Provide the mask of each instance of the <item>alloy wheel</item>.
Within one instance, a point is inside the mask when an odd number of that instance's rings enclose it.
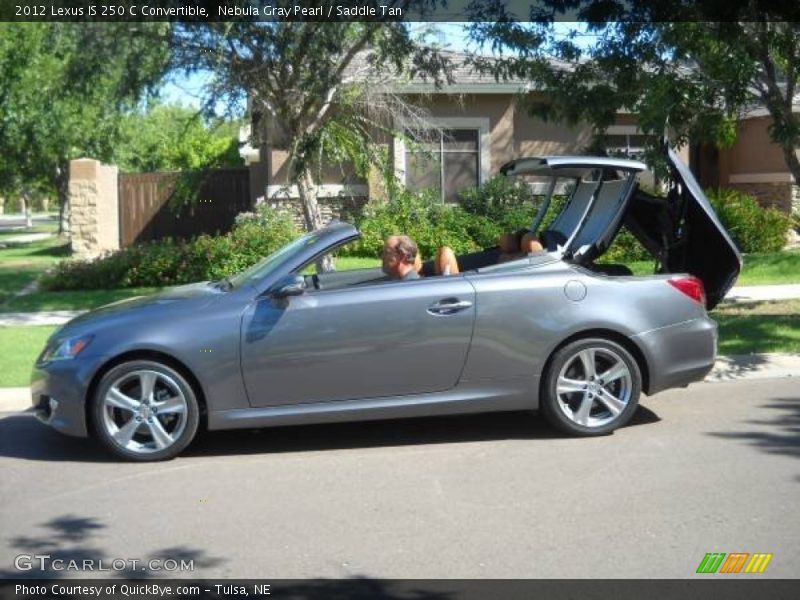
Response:
[[[558,375],[556,386],[557,404],[562,413],[572,422],[586,428],[598,428],[610,424],[623,413],[631,399],[633,387],[633,380],[630,369],[620,355],[607,347],[587,347],[576,352],[565,361]]]
[[[186,397],[177,381],[165,373],[147,369],[138,369],[124,374],[112,382],[102,399],[102,424],[109,438],[121,448],[136,454],[148,454],[163,451],[174,445],[184,432],[189,416],[189,409]]]

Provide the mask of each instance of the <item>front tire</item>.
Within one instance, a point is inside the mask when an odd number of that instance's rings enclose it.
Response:
[[[569,343],[555,353],[544,376],[540,403],[543,414],[551,425],[568,434],[579,436],[592,436],[605,435],[626,424],[635,413],[641,391],[641,373],[638,363],[628,350],[616,342],[602,338],[586,338]]]
[[[190,444],[197,431],[199,420],[199,408],[195,392],[186,379],[175,369],[163,363],[149,360],[135,360],[120,364],[109,370],[100,381],[91,403],[92,426],[97,439],[114,454],[128,460],[144,462],[172,459]]]

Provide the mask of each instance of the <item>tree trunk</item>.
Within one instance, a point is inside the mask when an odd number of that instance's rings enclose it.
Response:
[[[792,146],[784,145],[782,148],[787,166],[794,178],[794,186],[800,186],[800,158],[798,158],[798,149]]]
[[[27,229],[31,229],[33,227],[32,216],[32,208],[30,198],[26,196],[25,199],[25,209],[24,213],[25,217],[26,225],[25,225]]]
[[[305,223],[308,231],[314,231],[323,227],[323,222],[317,199],[317,187],[314,181],[310,168],[305,168],[299,173],[297,184],[300,199],[302,203]],[[321,257],[316,261],[318,272],[329,272],[334,270],[332,258],[328,255]]]
[[[62,167],[57,167],[56,174],[57,199],[59,207],[59,226],[58,235],[69,235],[70,231],[69,224],[69,211],[68,188],[69,181],[68,170]]]

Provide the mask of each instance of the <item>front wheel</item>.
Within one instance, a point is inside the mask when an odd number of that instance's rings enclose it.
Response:
[[[540,405],[545,418],[555,427],[572,435],[591,436],[608,434],[629,421],[636,409],[641,390],[641,372],[635,359],[624,347],[613,341],[601,338],[588,338],[571,342],[556,352],[544,376]]]
[[[146,360],[135,360],[118,365],[107,372],[102,378],[92,401],[92,423],[96,437],[115,454],[128,460],[141,461],[153,461],[173,458],[191,442],[197,431],[199,420],[199,409],[195,393],[191,386],[179,372],[163,363]]]

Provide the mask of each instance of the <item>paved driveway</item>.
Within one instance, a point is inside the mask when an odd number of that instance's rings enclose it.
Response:
[[[632,425],[607,438],[565,439],[551,432],[541,420],[525,413],[209,434],[185,456],[168,463],[137,465],[112,462],[90,442],[62,437],[24,415],[0,419],[0,576],[12,576],[14,556],[44,554],[67,560],[158,559],[194,560],[194,570],[185,576],[288,577],[691,577],[706,552],[767,552],[775,554],[763,577],[796,577],[800,572],[800,394],[796,378],[705,384],[646,398]],[[130,575],[142,567],[127,564],[121,574]]]

